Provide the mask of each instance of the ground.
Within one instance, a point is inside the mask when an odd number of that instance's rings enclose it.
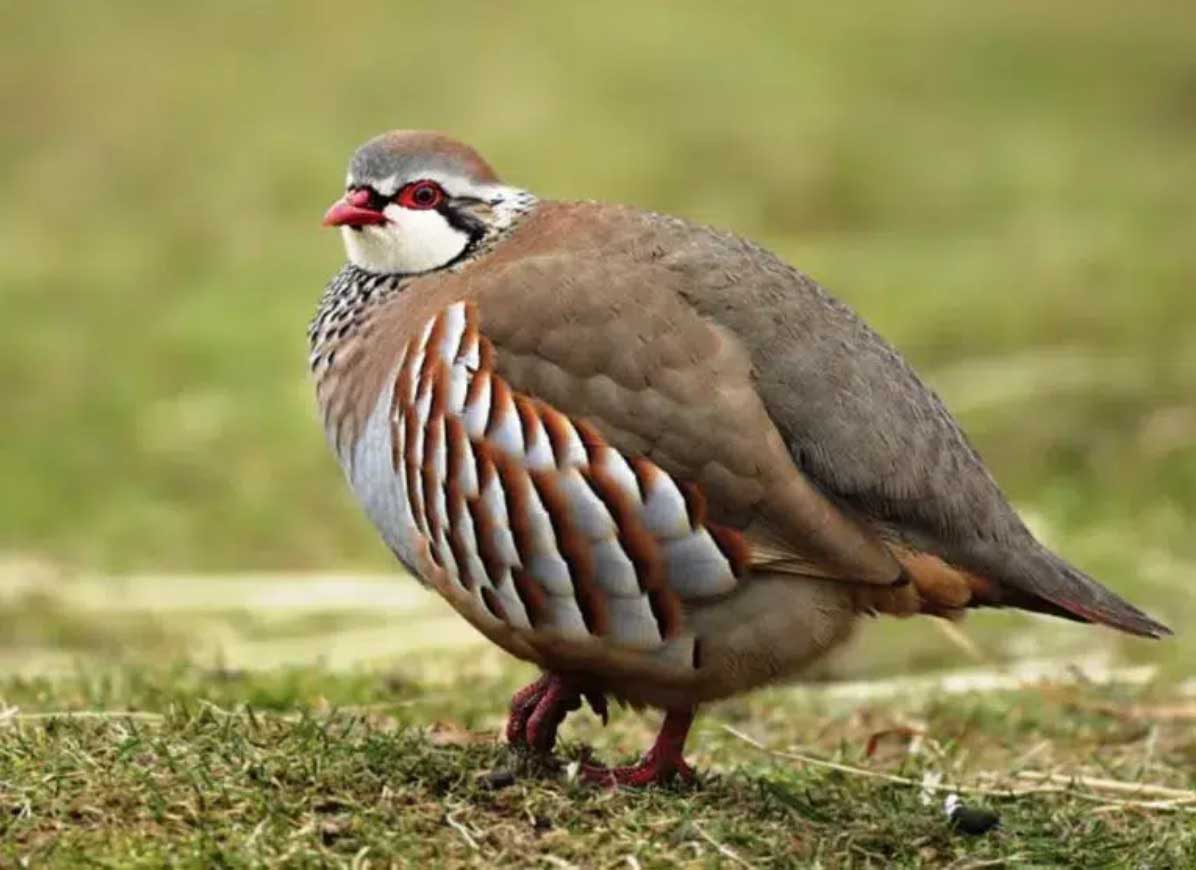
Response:
[[[263,676],[181,668],[158,671],[135,670],[57,681],[8,681],[1,691],[21,711],[2,718],[0,863],[36,866],[356,866],[599,867],[748,866],[771,867],[1185,867],[1196,853],[1194,699],[1135,686],[1042,685],[1024,690],[836,704],[815,694],[772,691],[720,708],[702,720],[691,740],[691,759],[704,770],[697,786],[614,793],[570,782],[567,773],[541,769],[495,741],[505,694],[515,681],[476,678],[432,686],[406,682],[406,673],[344,678],[311,667]],[[604,732],[593,722],[570,726],[562,757],[581,758],[584,739],[609,758],[630,756],[651,730],[639,716],[619,710]],[[985,788],[963,801],[999,813],[999,828],[976,837],[953,830],[943,811],[944,792],[926,795],[919,786],[930,773],[939,783]],[[1080,775],[1181,790],[1144,792],[1067,783]],[[735,733],[748,732],[782,753],[765,753]],[[38,712],[93,707],[113,711],[103,715]],[[1036,773],[1059,774],[1043,794]],[[817,758],[842,763],[847,772],[821,765]],[[813,763],[784,755],[792,746]],[[1031,791],[1012,798],[1004,789]]]
[[[617,793],[571,781],[569,763],[591,753],[606,761],[630,761],[650,740],[659,716],[615,707],[606,729],[588,710],[572,715],[564,729],[558,770],[519,755],[499,741],[507,698],[535,673],[488,646],[407,578],[210,579],[209,585],[165,577],[37,579],[42,565],[8,565],[0,592],[8,638],[21,631],[21,659],[10,646],[0,687],[0,866],[213,867],[289,866],[666,867],[1183,867],[1196,853],[1196,684],[1174,665],[1124,665],[1110,634],[1073,632],[1044,620],[1013,620],[1024,651],[1034,645],[1043,655],[1004,662],[996,633],[921,630],[923,654],[950,666],[911,678],[886,647],[901,635],[871,630],[808,686],[777,687],[713,707],[698,720],[687,754],[702,774],[697,785]],[[957,788],[965,804],[999,814],[998,828],[975,836],[952,829],[942,803]]]

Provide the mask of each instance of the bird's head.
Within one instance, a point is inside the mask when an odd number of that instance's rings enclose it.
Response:
[[[516,218],[534,204],[534,198],[524,191],[503,185],[489,164],[470,147],[437,133],[424,131],[392,131],[370,140],[357,150],[350,162],[345,195],[326,212],[323,225],[341,227],[348,258],[354,265],[373,273],[419,274],[445,268],[467,259],[482,244],[511,225]]]

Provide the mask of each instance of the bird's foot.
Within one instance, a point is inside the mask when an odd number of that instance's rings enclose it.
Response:
[[[580,693],[560,677],[550,675],[548,685],[538,700],[534,709],[528,717],[524,731],[524,743],[534,751],[545,754],[551,753],[555,745],[558,730],[568,713],[579,708],[581,703]]]
[[[506,731],[508,743],[514,746],[524,746],[542,753],[550,753],[555,745],[558,728],[568,713],[579,708],[583,697],[594,712],[601,717],[604,725],[607,721],[607,705],[603,695],[590,689],[579,689],[573,681],[556,674],[544,674],[539,679],[520,690],[513,696]]]
[[[638,788],[667,782],[675,776],[688,783],[695,780],[694,770],[683,758],[684,743],[693,720],[693,710],[682,711],[670,710],[652,747],[636,765],[611,768],[598,764],[586,762],[580,766],[578,776],[585,781],[610,787],[623,786]]]
[[[664,784],[676,776],[687,784],[695,781],[696,775],[693,769],[679,754],[675,757],[668,757],[650,752],[636,765],[613,767],[592,763],[582,764],[578,771],[578,776],[584,781],[609,787],[625,786],[635,788]]]
[[[512,697],[506,729],[506,739],[511,746],[527,745],[527,724],[548,686],[550,675],[544,674],[532,683],[517,691]]]

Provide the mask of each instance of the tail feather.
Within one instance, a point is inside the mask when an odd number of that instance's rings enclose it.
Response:
[[[1047,613],[1084,622],[1103,624],[1137,636],[1156,638],[1172,635],[1171,629],[1151,617],[1041,545],[1034,542],[1011,553],[1008,547],[1002,547],[1000,553],[984,553],[984,576],[996,582],[991,603]]]

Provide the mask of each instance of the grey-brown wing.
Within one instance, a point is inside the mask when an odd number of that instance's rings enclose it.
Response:
[[[629,456],[643,456],[703,492],[713,516],[748,533],[753,555],[749,562],[782,571],[884,585],[900,581],[900,567],[876,533],[843,511],[800,474],[755,390],[750,374],[750,363],[737,338],[702,318],[658,285],[652,290],[654,270],[626,263],[610,266],[598,259],[580,266],[564,257],[532,263],[518,262],[495,274],[477,299],[485,312],[487,334],[498,352],[500,370],[515,389],[544,400],[571,416],[593,423],[614,446]],[[558,293],[555,281],[532,279],[538,267],[552,275],[571,274],[569,294]],[[510,286],[518,286],[519,305],[507,303]]]
[[[699,311],[742,337],[751,355],[757,389],[800,469],[827,495],[850,507],[918,550],[937,555],[988,580],[982,604],[1003,604],[1104,623],[1138,634],[1158,635],[1168,630],[1039,544],[1025,527],[940,399],[924,385],[904,359],[846,306],[831,297],[813,281],[750,243],[709,230],[690,227],[674,229],[683,243],[672,245],[661,264],[678,278],[678,289]]]

